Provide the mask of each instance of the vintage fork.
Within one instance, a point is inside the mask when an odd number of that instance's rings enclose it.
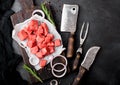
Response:
[[[81,54],[82,54],[82,46],[86,38],[88,33],[89,23],[87,21],[87,24],[85,32],[84,37],[82,37],[83,33],[83,29],[85,28],[85,22],[83,22],[82,27],[80,33],[80,45],[76,52],[76,57],[73,63],[73,67],[72,70],[78,69],[77,68]]]

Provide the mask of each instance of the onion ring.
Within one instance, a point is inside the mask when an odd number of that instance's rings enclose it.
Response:
[[[52,66],[54,66],[52,69],[57,72],[61,72],[65,70],[63,69],[66,69],[66,65],[65,65],[62,63],[56,63]],[[56,66],[59,65],[63,66],[63,68],[59,70],[55,69],[55,65]]]
[[[65,65],[66,67],[68,63],[66,58],[64,56],[60,55],[59,55],[55,57],[51,60],[50,64],[51,68],[53,66],[52,63],[53,65],[53,61],[55,58],[62,57],[65,61],[66,62]]]
[[[66,74],[67,70],[67,68],[64,68],[64,73],[60,75],[56,75],[54,72],[55,68],[54,70],[54,67],[59,64],[57,63],[53,65],[52,68],[52,72],[53,76],[58,77],[56,78],[61,78],[62,77]],[[58,63],[60,64],[66,67],[67,66],[62,63]]]
[[[45,18],[45,15],[43,11],[38,9],[37,9],[33,11],[32,16],[36,14],[35,13],[39,12],[40,13],[42,18]]]
[[[58,84],[58,81],[54,79],[50,81],[50,85],[53,85],[53,84],[54,81],[56,83],[54,85],[59,85]]]
[[[38,64],[39,63],[39,59],[36,57],[30,57],[29,60],[30,64],[34,66]]]

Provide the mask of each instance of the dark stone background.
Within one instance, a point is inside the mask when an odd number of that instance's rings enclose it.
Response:
[[[120,0],[45,0],[47,1],[51,4],[52,11],[57,27],[58,31],[61,33],[64,45],[66,48],[67,46],[67,39],[69,35],[68,33],[62,33],[60,32],[61,16],[62,11],[62,7],[64,3],[71,4],[78,4],[80,8],[76,32],[75,35],[75,50],[78,48],[79,44],[79,34],[81,27],[82,23],[85,21],[90,23],[89,33],[87,38],[84,44],[83,49],[83,54],[80,60],[80,64],[82,60],[83,59],[86,52],[90,47],[96,45],[101,47],[101,49],[96,58],[93,64],[88,72],[86,72],[81,81],[80,85],[120,85],[120,62],[120,20]],[[73,72],[70,74],[61,79],[60,80],[60,85],[68,85],[72,82],[75,77],[77,73],[77,71],[75,72]],[[40,5],[40,3],[44,1],[44,0],[36,0],[35,3],[36,5]],[[73,59],[72,59],[68,61],[71,62],[72,62]],[[48,84],[44,83],[46,84],[44,85],[50,85]]]
[[[83,54],[81,57],[80,62],[80,64],[83,59],[85,54],[90,47],[95,45],[100,46],[102,47],[89,71],[86,72],[82,79],[80,83],[80,85],[120,85],[120,57],[120,51],[119,53],[120,47],[120,19],[120,0],[33,0],[35,3],[35,5],[40,6],[40,5],[43,1],[47,1],[50,3],[55,22],[56,22],[57,29],[61,35],[62,37],[64,46],[67,47],[67,40],[69,36],[69,33],[61,33],[60,30],[61,19],[62,7],[64,3],[73,4],[78,4],[80,7],[79,15],[78,20],[77,27],[75,35],[75,52],[77,48],[78,48],[79,44],[79,34],[81,27],[81,26],[84,21],[88,21],[90,23],[90,27],[88,36],[83,46]],[[22,80],[20,76],[16,70],[16,68],[18,64],[22,60],[20,56],[15,54],[13,49],[12,46],[12,42],[11,33],[13,28],[10,20],[10,16],[14,13],[11,9],[11,6],[14,1],[15,0],[0,0],[0,85],[26,85],[27,82]],[[79,70],[76,71],[71,73],[60,79],[56,79],[58,80],[60,85],[70,85],[75,77],[78,71]],[[52,79],[50,79],[43,82],[45,83],[42,84],[33,84],[36,85],[49,85],[49,81]],[[70,67],[73,60],[75,56],[75,53],[73,59],[69,59],[69,63]]]

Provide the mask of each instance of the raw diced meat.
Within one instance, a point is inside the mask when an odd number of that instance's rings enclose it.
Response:
[[[52,40],[51,37],[47,36],[46,38],[45,36],[45,41],[43,42],[47,43],[51,41]]]
[[[42,48],[41,51],[43,55],[46,55],[48,51],[48,49],[46,48]]]
[[[39,25],[38,21],[36,20],[31,20],[28,25],[30,26]]]
[[[38,50],[38,46],[33,47],[31,49],[31,53],[36,54],[37,53],[39,49]]]
[[[36,53],[36,56],[39,58],[43,58],[45,56],[43,56],[41,51],[40,51]]]
[[[47,36],[45,38],[45,42],[48,43],[52,41],[54,37],[53,34],[49,34],[51,33],[47,34]]]
[[[37,31],[38,29],[38,25],[30,25],[28,26],[29,30],[33,32],[33,31]]]
[[[24,30],[20,30],[22,31],[18,32],[18,35],[19,39],[23,41],[23,40],[27,39],[28,35]]]
[[[29,30],[34,31],[35,30],[34,26],[29,26]]]
[[[38,43],[38,47],[41,49],[48,46],[47,45],[46,43],[45,43]]]
[[[29,33],[28,34],[28,35],[32,33],[34,31],[30,30],[30,27],[29,26],[24,28],[25,32]]]
[[[37,31],[39,24],[37,20],[31,20],[28,26],[30,30],[35,31]]]
[[[49,50],[48,48],[48,52],[47,50],[46,56],[50,54]]]
[[[37,36],[36,41],[42,43],[45,39],[45,37],[43,36]]]
[[[54,37],[54,35],[49,33],[48,32],[47,37],[50,37],[52,40]]]
[[[36,20],[31,20],[28,25],[29,26],[23,27],[25,28],[18,33],[18,38],[19,36],[20,40],[24,40],[27,39],[27,45],[30,49],[31,53],[34,54],[39,58],[42,59],[41,62],[40,61],[40,66],[43,67],[46,65],[47,61],[48,60],[44,60],[41,58],[43,58],[48,55],[50,55],[50,54],[55,52],[55,46],[60,46],[61,44],[61,40],[59,39],[54,40],[54,34],[49,33],[49,30],[47,24],[43,22],[39,24],[40,23]]]
[[[57,39],[54,41],[55,45],[56,46],[60,46],[61,44],[61,40],[59,39]]]
[[[55,46],[54,42],[52,41],[50,42],[49,43],[48,41],[47,46]]]
[[[46,65],[47,61],[48,60],[42,59],[40,62],[40,67],[44,67]]]
[[[44,32],[44,31],[42,27],[43,26],[39,26],[39,27],[36,33],[37,35],[45,33]]]
[[[39,27],[39,26],[37,25],[32,26],[35,28],[32,30],[37,31]]]
[[[30,40],[35,41],[36,37],[36,35],[31,34],[28,36],[28,40]]]
[[[35,46],[36,46],[36,41],[32,40],[28,40],[27,42],[27,46],[31,48]]]
[[[42,28],[43,27],[45,37],[48,33],[48,28],[46,23],[41,23]]]
[[[48,47],[49,49],[50,54],[51,53],[55,52],[55,51],[54,47],[50,46],[52,47]]]

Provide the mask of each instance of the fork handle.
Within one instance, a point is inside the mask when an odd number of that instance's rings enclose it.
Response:
[[[74,44],[74,39],[73,35],[75,34],[70,34],[70,36],[68,40],[68,45],[67,54],[67,58],[71,58],[73,56],[74,46],[73,48]]]
[[[79,63],[80,55],[81,55],[80,52],[77,52],[75,59],[73,63],[73,68],[72,69],[73,71],[77,69]]]

